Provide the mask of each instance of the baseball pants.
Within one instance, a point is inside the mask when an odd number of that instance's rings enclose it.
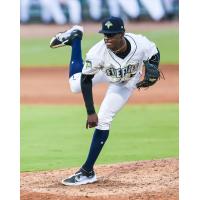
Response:
[[[110,84],[107,78],[102,71],[99,71],[94,77],[92,81],[93,85],[93,86],[100,83],[109,83],[109,84],[107,91],[99,110],[98,117],[99,121],[98,122],[98,126],[95,128],[102,130],[109,130],[111,125],[111,123],[116,114],[118,113],[128,100],[129,98],[133,93],[136,88],[136,83],[140,82],[141,74],[139,71],[132,79],[125,83],[111,83]],[[80,83],[81,73],[75,73],[69,80],[70,88],[73,93],[77,93],[81,92],[81,88]]]

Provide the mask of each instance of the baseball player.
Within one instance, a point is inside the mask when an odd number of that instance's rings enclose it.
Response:
[[[108,137],[112,120],[118,112],[125,104],[136,88],[147,87],[151,86],[159,79],[160,75],[158,68],[160,57],[159,52],[155,44],[143,36],[125,32],[124,24],[121,18],[115,17],[109,17],[102,22],[102,29],[98,32],[103,34],[104,38],[90,49],[86,56],[86,59],[84,65],[83,62],[81,52],[81,41],[83,34],[83,28],[79,26],[75,26],[67,31],[59,33],[51,39],[50,44],[51,48],[61,47],[67,45],[72,47],[71,59],[69,69],[69,80],[71,91],[75,93],[82,92],[87,114],[86,128],[95,128],[88,156],[85,162],[79,170],[73,175],[61,181],[65,185],[79,185],[96,182],[97,180],[93,167]],[[92,86],[94,85],[103,82],[107,82],[109,86],[97,116],[93,101]],[[143,64],[145,68],[145,72],[143,80],[141,80],[142,70]]]

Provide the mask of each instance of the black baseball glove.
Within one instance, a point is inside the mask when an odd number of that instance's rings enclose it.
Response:
[[[143,61],[145,68],[145,72],[144,79],[136,84],[136,85],[138,89],[143,88],[144,88],[154,85],[160,77],[160,72],[157,65],[156,65],[149,63],[149,60],[145,61]]]

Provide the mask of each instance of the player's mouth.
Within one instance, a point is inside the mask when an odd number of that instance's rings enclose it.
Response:
[[[113,45],[114,44],[110,41],[105,40],[105,45],[106,43],[107,48],[112,48]]]
[[[112,47],[112,43],[110,42],[106,42],[106,46],[109,48],[110,47]]]

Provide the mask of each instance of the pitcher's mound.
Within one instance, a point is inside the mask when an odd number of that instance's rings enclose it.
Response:
[[[99,181],[93,184],[78,186],[65,186],[60,183],[62,179],[71,175],[77,170],[77,168],[33,173],[34,172],[21,173],[21,200],[87,200],[93,199],[98,200],[164,200],[178,200],[179,174],[178,159],[161,159],[163,160],[142,161],[125,163],[121,164],[103,165],[96,166],[95,170]]]

